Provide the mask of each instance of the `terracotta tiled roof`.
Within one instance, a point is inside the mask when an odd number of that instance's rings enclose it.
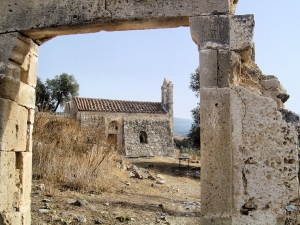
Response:
[[[161,114],[168,113],[163,108],[161,103],[159,102],[148,102],[130,101],[118,100],[114,100],[95,98],[90,98],[76,97],[75,96],[74,101],[79,111],[87,111],[108,112],[112,112],[135,113],[148,113]]]

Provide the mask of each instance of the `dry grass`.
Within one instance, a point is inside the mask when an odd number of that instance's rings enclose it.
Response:
[[[50,116],[46,114],[37,114],[33,136],[33,141],[34,145],[33,154],[33,170],[34,178],[42,179],[46,187],[46,191],[49,195],[53,195],[54,187],[59,186],[73,190],[84,192],[92,192],[111,191],[114,184],[113,173],[116,163],[119,159],[119,155],[112,144],[106,142],[105,128],[99,127],[86,127],[80,126],[76,120],[72,118],[68,118],[60,116]]]

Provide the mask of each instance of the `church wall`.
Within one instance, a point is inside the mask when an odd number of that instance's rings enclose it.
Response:
[[[172,116],[168,114],[153,114],[141,113],[137,114],[123,113],[89,112],[77,112],[77,118],[82,125],[106,129],[106,136],[108,136],[108,126],[112,121],[116,121],[119,127],[117,134],[117,142],[118,150],[124,154],[138,156],[167,156],[174,157],[173,137]],[[140,143],[140,132],[145,131],[147,135],[147,143]]]

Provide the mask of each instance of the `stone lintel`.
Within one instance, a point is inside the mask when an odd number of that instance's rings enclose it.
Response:
[[[40,1],[36,4],[30,3],[24,0],[11,0],[8,2],[3,0],[0,4],[3,13],[0,16],[0,33],[19,31],[25,32],[28,37],[39,39],[52,37],[63,34],[94,32],[105,30],[124,30],[156,28],[189,26],[188,18],[192,16],[218,14],[234,14],[235,9],[238,1],[234,0],[151,0],[140,1],[132,0],[87,0],[83,1],[79,0],[74,0],[71,5],[69,2],[54,0],[48,0]],[[30,32],[35,29],[34,33]]]

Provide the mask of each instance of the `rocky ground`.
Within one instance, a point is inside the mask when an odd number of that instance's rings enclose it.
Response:
[[[108,192],[98,193],[80,193],[64,188],[53,188],[51,190],[39,180],[33,180],[32,201],[32,225],[59,224],[134,224],[138,225],[149,224],[170,224],[191,225],[200,224],[200,164],[196,162],[190,164],[190,169],[187,168],[187,162],[182,162],[181,168],[178,168],[178,160],[167,158],[135,158],[131,159],[123,159],[119,169],[121,173],[115,179],[114,185]]]

